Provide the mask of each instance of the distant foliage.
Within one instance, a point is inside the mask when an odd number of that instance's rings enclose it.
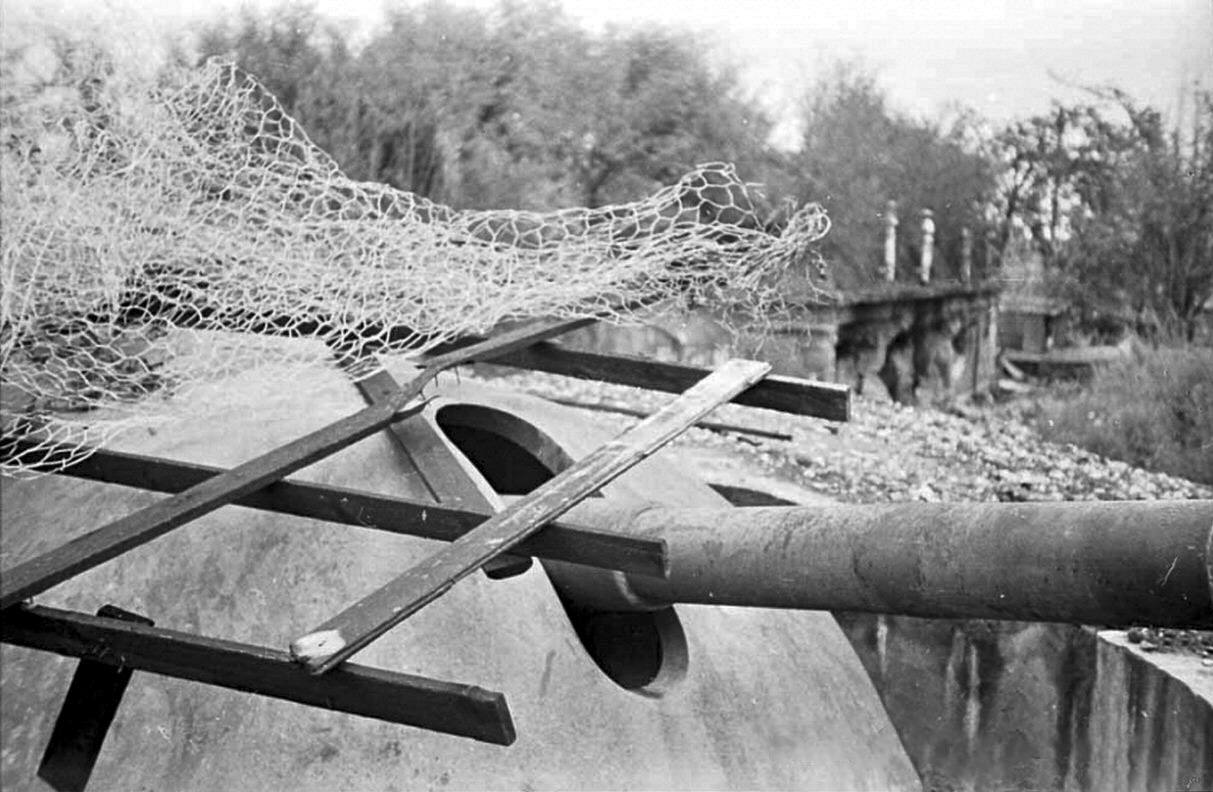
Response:
[[[899,272],[911,280],[920,254],[920,209],[936,212],[936,278],[958,276],[962,227],[972,230],[975,276],[988,275],[985,221],[995,186],[991,160],[970,145],[971,120],[948,125],[913,119],[893,109],[872,77],[844,64],[805,93],[803,150],[783,153],[770,145],[772,122],[757,101],[744,93],[737,72],[714,66],[710,44],[694,34],[670,29],[609,28],[600,34],[583,30],[551,2],[504,2],[487,13],[439,2],[391,8],[387,24],[358,46],[307,6],[284,5],[263,16],[251,13],[209,26],[201,35],[201,54],[228,56],[262,78],[321,147],[355,178],[386,183],[461,208],[512,208],[540,210],[571,206],[596,207],[648,194],[702,162],[732,161],[743,178],[766,184],[770,214],[784,198],[825,204],[834,224],[824,252],[842,288],[862,287],[874,280],[882,259],[885,205],[890,198],[900,202]]]
[[[958,277],[962,229],[968,227],[978,243],[985,238],[985,205],[992,196],[995,185],[991,164],[965,143],[966,123],[958,123],[949,127],[912,118],[892,108],[874,78],[853,65],[843,63],[808,91],[803,102],[803,149],[791,158],[798,198],[813,195],[829,212],[833,225],[823,249],[841,288],[861,287],[877,280],[883,257],[886,203],[898,201],[897,280],[914,280],[921,251],[921,209],[933,210],[937,229],[934,280]],[[975,278],[988,274],[985,245],[973,245]]]
[[[1092,90],[1092,101],[1071,106],[1055,105],[1049,113],[1012,123],[999,135],[995,145],[1003,164],[1003,182],[994,206],[1004,246],[1016,237],[1027,238],[1043,260],[1049,278],[1082,309],[1085,317],[1115,316],[1145,332],[1192,342],[1197,334],[1202,306],[1213,296],[1213,93],[1197,90],[1186,96],[1186,110],[1169,130],[1160,112],[1141,105],[1117,89]]]
[[[387,24],[355,51],[343,33],[306,6],[285,4],[262,16],[248,11],[233,22],[216,22],[201,32],[200,54],[228,56],[266,83],[315,140],[354,178],[386,183],[461,208],[511,208],[541,210],[578,205],[592,208],[650,193],[706,161],[729,161],[751,179],[766,156],[771,125],[757,104],[744,97],[734,74],[711,67],[707,45],[693,35],[666,30],[587,32],[573,23],[555,3],[504,3],[488,13],[435,2],[416,7],[398,6],[389,11]]]
[[[1090,386],[1068,400],[1059,401],[1045,408],[1038,417],[1040,431],[1047,439],[1072,443],[1087,450],[1148,469],[1213,484],[1213,350],[1200,348],[1151,350],[1117,365],[1099,371]]]

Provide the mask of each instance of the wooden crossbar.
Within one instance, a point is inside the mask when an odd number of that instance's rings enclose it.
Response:
[[[495,513],[492,509],[456,507],[398,496],[389,496],[343,487],[285,479],[233,501],[233,505],[447,542],[456,540]],[[637,574],[662,577],[668,568],[665,540],[625,536],[558,521],[514,548],[517,553]],[[223,468],[99,448],[61,471],[61,475],[167,493],[178,493],[227,471]],[[16,441],[15,449],[44,447],[29,441]]]
[[[0,641],[68,656],[242,691],[502,745],[510,745],[517,735],[503,694],[473,686],[350,664],[320,679],[306,673],[282,651],[70,611],[34,606],[12,608],[0,621]]]
[[[697,367],[628,356],[611,355],[567,349],[550,342],[492,355],[489,361],[494,364],[673,393],[681,393],[708,374],[709,370]],[[737,404],[841,422],[850,421],[852,396],[849,386],[781,376],[769,376],[731,400]],[[451,345],[468,343],[471,339]]]
[[[770,364],[735,359],[722,366],[654,415],[604,445],[456,541],[291,644],[292,655],[315,675],[328,672],[396,625],[439,597],[456,583],[565,512],[658,449],[723,402],[762,379],[770,370]]]
[[[113,720],[121,704],[133,670],[125,665],[110,665],[83,657],[77,666],[36,774],[57,792],[83,792],[86,788]],[[107,604],[96,614],[102,617],[153,625],[152,620]]]
[[[483,342],[429,359],[427,365],[394,395],[345,418],[200,483],[191,488],[81,536],[43,554],[0,573],[0,609],[6,609],[65,580],[150,541],[178,527],[357,442],[399,419],[428,383],[442,371],[459,364],[477,361],[500,352],[509,352],[594,322],[585,319],[565,322],[548,321],[525,325]]]
[[[497,509],[494,504],[473,482],[469,473],[455,458],[455,453],[440,439],[441,431],[419,414],[408,421],[390,425],[385,432],[392,438],[395,453],[401,457],[401,461],[414,467],[419,473],[437,503],[468,508],[479,513],[488,514],[496,513]],[[401,386],[386,369],[380,368],[369,376],[357,379],[355,385],[368,404],[373,404],[385,398]],[[533,565],[530,555],[505,554],[485,566],[483,571],[492,579],[503,579],[524,573]]]

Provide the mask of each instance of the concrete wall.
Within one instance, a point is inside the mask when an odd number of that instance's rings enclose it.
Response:
[[[913,619],[839,613],[837,617],[868,670],[928,790],[1058,790],[1090,792],[1202,790],[1213,788],[1213,671],[1192,655],[1149,655],[1128,644],[1121,633],[1062,625]]]
[[[1175,792],[1213,789],[1213,669],[1191,653],[1148,653],[1128,642],[1124,633],[1067,625],[987,621],[934,620],[866,614],[834,613],[871,677],[927,791],[938,792],[1019,792],[1055,790],[1066,792]],[[746,505],[813,504],[823,496],[791,490],[780,482],[760,478],[747,480]]]

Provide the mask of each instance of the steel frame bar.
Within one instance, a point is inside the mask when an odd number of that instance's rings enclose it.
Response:
[[[594,322],[593,318],[570,321],[546,321],[524,325],[480,343],[428,359],[424,368],[395,394],[356,413],[266,453],[177,494],[92,531],[32,559],[0,573],[0,611],[163,535],[178,527],[357,442],[399,419],[428,383],[441,372],[453,366],[482,360],[495,354],[506,353]]]
[[[311,673],[321,674],[331,670],[396,625],[445,593],[457,582],[547,524],[672,440],[723,402],[762,379],[770,370],[770,364],[732,359],[655,414],[594,451],[455,542],[340,613],[291,644],[292,653]]]
[[[284,652],[258,646],[205,637],[108,618],[38,606],[11,608],[0,622],[0,641],[112,666],[140,670],[173,677],[473,739],[500,745],[511,745],[517,736],[504,694],[476,687],[350,664],[321,678],[310,675]]]

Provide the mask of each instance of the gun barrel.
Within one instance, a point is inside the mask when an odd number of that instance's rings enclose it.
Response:
[[[633,576],[615,582],[633,608],[680,603],[873,612],[940,618],[975,618],[1078,623],[1111,626],[1141,625],[1213,629],[1213,500],[1198,501],[844,505],[744,508],[648,509],[623,513],[604,505],[592,506],[594,522],[610,530],[665,538],[668,544],[670,571],[666,580]]]

